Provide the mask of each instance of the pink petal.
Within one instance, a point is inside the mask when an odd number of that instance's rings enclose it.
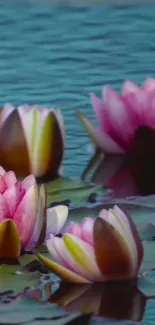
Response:
[[[15,173],[12,171],[7,172],[4,176],[4,179],[7,186],[8,187],[10,187],[16,184],[17,181]]]
[[[93,245],[93,232],[94,222],[95,220],[91,218],[85,218],[82,224],[82,239],[91,245]]]
[[[124,82],[122,89],[121,95],[124,96],[128,95],[130,93],[135,93],[135,94],[139,93],[140,88],[135,84],[134,83],[130,81],[125,81],[127,82]]]
[[[15,213],[14,218],[14,220],[17,225],[20,235],[22,242],[23,249],[26,246],[32,234],[34,227],[37,215],[37,190],[35,185],[31,187],[26,191],[26,192]]]
[[[96,146],[96,148],[98,148],[104,152],[107,153],[117,154],[124,153],[124,152],[123,148],[118,145],[112,138],[104,132],[103,131],[96,128],[91,122],[82,112],[78,111],[78,114],[81,121],[84,127],[93,141]]]
[[[39,191],[38,204],[37,216],[34,228],[33,227],[33,231],[29,241],[26,247],[26,251],[30,251],[34,248],[41,245],[44,241],[46,233],[47,224],[46,223],[47,219],[46,221],[46,193],[45,186],[42,184]]]
[[[102,209],[99,214],[99,217],[104,220],[108,222],[109,222],[109,220],[108,211],[106,209]]]
[[[21,188],[27,191],[28,189],[29,188],[37,183],[36,182],[36,181],[34,176],[32,175],[30,175],[25,178],[24,179],[21,183]]]
[[[82,238],[82,224],[79,224],[74,222],[70,222],[69,226],[65,229],[65,233],[69,233],[74,235],[80,238]]]
[[[149,79],[146,79],[143,85],[143,89],[147,92],[149,92],[149,93],[155,90],[155,79],[151,78],[147,78]]]
[[[131,123],[131,119],[130,115],[128,111],[128,108],[123,100],[119,97],[115,91],[108,87],[104,87],[103,89],[103,93],[105,104],[105,112],[107,116],[107,122],[109,133],[109,134],[113,140],[126,150],[127,150],[130,144],[133,137],[134,132],[133,127]]]
[[[0,194],[0,222],[4,220],[5,219],[9,218],[9,209],[4,197],[2,197],[4,196]]]
[[[48,249],[51,255],[55,262],[56,262],[63,266],[68,268],[68,266],[66,262],[62,256],[61,257],[61,252],[55,247],[61,247],[62,241],[62,239],[61,238],[57,238],[53,235],[50,235],[50,239],[47,240],[46,243]],[[54,244],[56,243],[57,245]]]
[[[0,175],[0,193],[3,194],[7,188],[6,182],[5,182],[4,178],[5,177]]]
[[[6,173],[5,169],[1,166],[0,167],[0,175],[2,176]]]
[[[15,186],[11,186],[13,187],[9,187],[4,193],[3,196],[7,204],[9,210],[9,214],[10,218],[12,218],[13,219],[15,212],[17,204],[19,204],[20,201],[17,200],[17,190]]]
[[[90,97],[92,105],[95,111],[97,119],[100,125],[101,129],[103,129],[104,112],[104,104],[94,93],[90,93]]]

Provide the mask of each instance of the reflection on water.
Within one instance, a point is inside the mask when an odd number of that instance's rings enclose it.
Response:
[[[57,290],[52,292],[51,288],[46,284],[44,287],[44,299],[51,303],[56,303],[62,306],[67,310],[73,312],[79,311],[85,313],[90,313],[95,316],[100,317],[119,320],[130,320],[138,322],[142,320],[145,310],[147,299],[138,289],[136,280],[129,281],[117,283],[114,284],[112,283],[88,285],[86,284],[77,285],[62,282]],[[43,300],[43,296],[41,290],[33,290],[26,294],[38,300]]]
[[[129,152],[125,155],[116,156],[118,155],[104,156],[101,152],[96,152],[94,156],[92,157],[82,175],[82,178],[85,179],[92,169],[96,166],[96,168],[90,180],[98,184],[103,184],[104,186],[113,190],[113,196],[117,197],[136,196],[134,195],[145,196],[155,194],[155,145],[154,147],[155,139],[155,131],[147,127],[142,127],[137,130],[134,139]]]
[[[95,169],[91,177],[91,181],[96,183],[101,184],[110,189],[114,190],[113,197],[120,197],[133,196],[137,195],[144,196],[155,194],[155,159],[147,159],[143,161],[129,161],[123,156],[110,156],[104,157],[99,153],[94,155],[91,159],[89,163],[89,168],[87,165],[87,170],[85,170],[82,176],[83,179],[87,179],[88,175],[93,168]],[[96,170],[95,167],[95,162],[96,164]]]

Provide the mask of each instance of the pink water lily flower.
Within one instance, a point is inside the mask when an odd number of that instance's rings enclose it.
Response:
[[[131,81],[126,81],[123,85],[121,92],[121,94],[117,94],[113,89],[108,86],[103,87],[101,100],[92,93],[91,96],[91,102],[95,111],[100,127],[100,129],[96,128],[82,112],[79,112],[79,116],[85,128],[95,144],[97,148],[98,148],[109,154],[124,154],[130,147],[134,138],[135,132],[137,130],[141,127],[145,126],[155,130],[155,79],[149,78],[144,83],[142,87],[139,87]]]
[[[28,105],[22,105],[16,108],[11,104],[6,104],[0,111],[0,164],[7,170],[13,170],[17,176],[24,177],[32,173],[36,177],[44,177],[58,172],[63,156],[65,139],[63,117],[58,109],[48,108],[37,105],[32,106]]]
[[[39,254],[38,257],[44,265],[59,276],[64,280],[76,283],[88,283],[105,281],[130,279],[136,277],[142,261],[143,255],[143,248],[142,243],[135,225],[130,217],[125,214],[118,206],[113,206],[115,208],[107,210],[103,209],[95,220],[87,217],[82,223],[71,223],[61,238],[51,235],[49,239],[46,242],[47,246],[52,258],[51,260]]]
[[[6,172],[0,165],[0,259],[14,259],[18,258],[21,252],[28,251],[38,246],[44,242],[45,238],[49,238],[49,233],[58,234],[66,221],[68,214],[68,207],[63,205],[59,205],[52,208],[46,209],[46,191],[44,185],[41,185],[38,192],[36,180],[34,176],[30,175],[22,181],[18,181],[14,172],[12,171]]]

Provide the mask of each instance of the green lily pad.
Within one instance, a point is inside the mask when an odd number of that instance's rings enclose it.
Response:
[[[40,273],[38,272],[29,273],[25,273],[20,266],[13,266],[5,265],[1,265],[0,268],[0,291],[1,293],[10,290],[15,292],[19,292],[24,290],[25,287],[33,287],[39,284],[40,282]]]
[[[81,180],[73,180],[65,178],[59,178],[47,184],[46,184],[48,205],[49,205],[54,202],[60,202],[65,200],[69,200],[75,203],[83,203],[87,202],[92,199],[92,195],[98,195],[104,192],[103,186],[99,185],[92,185],[88,183]]]
[[[35,254],[25,254],[21,256],[20,256],[19,260],[22,267],[23,265],[23,267],[29,263],[30,263],[35,260],[37,259]]]

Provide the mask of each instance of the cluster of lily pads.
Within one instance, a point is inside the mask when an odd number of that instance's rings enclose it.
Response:
[[[47,208],[47,196],[44,184],[38,185],[36,181],[42,177],[59,174],[64,151],[65,136],[63,119],[59,110],[44,108],[46,107],[23,105],[15,108],[10,104],[6,104],[0,113],[0,239],[0,259],[5,261],[18,260],[20,256],[26,252],[32,252],[43,265],[64,280],[75,283],[88,283],[127,280],[137,277],[143,257],[143,246],[137,229],[131,217],[116,205],[108,210],[102,209],[96,219],[87,217],[80,223],[72,222],[67,226],[68,206],[59,202],[51,208]],[[147,79],[141,88],[129,81],[124,83],[121,95],[117,95],[110,87],[103,87],[103,93],[104,103],[91,93],[91,98],[100,126],[100,130],[93,126],[83,113],[79,111],[79,117],[92,139],[96,148],[106,154],[119,154],[123,155],[129,151],[135,134],[139,128],[145,126],[155,130],[155,79]],[[39,248],[44,242],[52,258],[49,258],[39,253]]]

